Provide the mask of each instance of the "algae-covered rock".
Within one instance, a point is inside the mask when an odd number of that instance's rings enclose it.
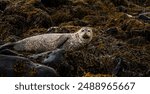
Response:
[[[89,44],[82,49],[75,51],[71,53],[66,53],[62,62],[57,66],[57,64],[53,67],[56,69],[60,76],[122,76],[149,76],[150,64],[150,29],[149,16],[150,9],[149,4],[150,4],[150,0],[1,0],[0,3],[0,46],[8,42],[12,42],[20,40],[24,38],[36,35],[50,33],[70,33],[75,32],[79,29],[84,26],[88,26],[92,27],[94,32],[93,39]],[[34,60],[34,63],[41,63],[41,61],[37,59],[38,60]],[[116,74],[112,72],[116,69],[120,69],[116,73]],[[120,67],[120,62],[124,62],[123,67]],[[26,58],[28,53],[22,53]],[[32,54],[37,54],[35,53],[29,53]]]

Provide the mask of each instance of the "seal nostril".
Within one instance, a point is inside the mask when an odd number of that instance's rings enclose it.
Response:
[[[89,39],[90,37],[86,34],[84,34],[83,37],[85,39]]]

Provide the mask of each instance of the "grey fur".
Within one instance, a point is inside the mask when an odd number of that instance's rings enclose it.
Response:
[[[32,51],[41,52],[52,51],[56,49],[61,47],[62,48],[68,51],[75,50],[81,47],[82,47],[90,42],[93,36],[92,29],[88,27],[85,27],[81,28],[78,32],[72,33],[55,33],[45,34],[29,37],[14,43],[13,44],[13,49],[17,51]],[[83,38],[84,35],[86,39]]]

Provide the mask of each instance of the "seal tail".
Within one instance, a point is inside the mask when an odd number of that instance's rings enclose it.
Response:
[[[7,43],[3,45],[0,45],[0,50],[9,49],[13,49],[13,47],[15,44],[15,42],[11,43]]]

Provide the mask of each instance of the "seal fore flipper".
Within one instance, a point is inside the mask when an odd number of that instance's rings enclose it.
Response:
[[[60,36],[59,41],[57,41],[56,45],[57,43],[56,49],[58,49],[62,48],[65,43],[66,43],[69,38],[70,37],[67,37],[63,35],[61,36]]]

